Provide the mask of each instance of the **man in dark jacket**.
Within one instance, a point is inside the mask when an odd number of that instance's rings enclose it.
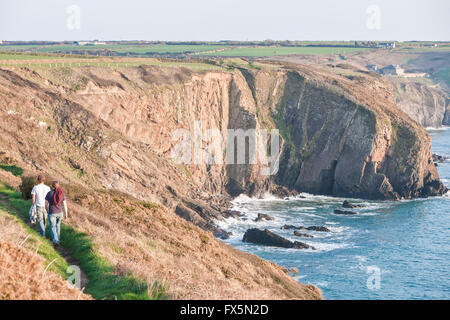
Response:
[[[59,181],[53,181],[52,185],[52,189],[46,196],[46,208],[48,212],[48,217],[53,244],[56,246],[60,246],[60,228],[61,222],[63,218],[63,211],[65,214],[65,218],[68,219],[68,212],[64,189],[60,187]]]

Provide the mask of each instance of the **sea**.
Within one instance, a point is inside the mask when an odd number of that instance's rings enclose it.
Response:
[[[450,193],[440,197],[400,201],[373,201],[312,195],[303,193],[299,196],[286,199],[280,199],[268,194],[261,199],[255,199],[242,195],[234,199],[231,208],[245,214],[244,219],[230,218],[217,224],[234,234],[225,242],[243,251],[252,253],[294,271],[290,274],[301,283],[316,285],[322,292],[325,299],[450,299]],[[249,244],[242,241],[244,233],[249,228],[268,229],[292,241],[302,241],[317,249],[288,249]],[[437,129],[428,129],[429,134],[432,138],[432,152],[450,157],[450,126]],[[301,226],[326,226],[331,232],[299,231],[313,236],[313,238],[295,237],[292,230],[282,230],[281,226],[286,224]],[[332,214],[335,209],[341,209],[344,200],[364,206],[355,210],[359,214],[350,216]],[[450,162],[439,163],[437,168],[443,183],[450,188]],[[258,213],[264,213],[276,218],[272,221],[253,222]]]

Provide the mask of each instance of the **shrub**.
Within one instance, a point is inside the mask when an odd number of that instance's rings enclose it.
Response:
[[[32,199],[31,198],[31,193],[32,189],[37,183],[37,177],[35,176],[25,176],[20,179],[22,179],[22,183],[20,184],[19,189],[22,195],[22,198],[26,200]]]
[[[2,169],[11,173],[15,176],[21,176],[23,172],[23,169],[15,165],[0,164],[0,169]]]

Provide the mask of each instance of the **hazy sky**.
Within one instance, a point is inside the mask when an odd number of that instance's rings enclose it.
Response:
[[[7,40],[143,40],[260,40],[268,39],[287,40],[450,40],[450,0],[257,0],[167,0],[161,1],[145,0],[0,0],[0,39]]]

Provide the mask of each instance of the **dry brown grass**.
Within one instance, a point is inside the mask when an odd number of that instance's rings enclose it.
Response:
[[[321,293],[316,287],[302,284],[286,274],[286,270],[275,264],[251,254],[241,252],[218,240],[211,234],[195,226],[162,207],[147,209],[140,202],[122,195],[103,193],[91,193],[91,197],[82,201],[81,206],[72,203],[70,223],[80,230],[89,234],[100,254],[116,267],[116,273],[123,274],[131,273],[147,282],[150,289],[155,282],[163,283],[170,299],[321,299]]]
[[[89,299],[90,297],[84,294],[79,290],[75,288],[70,288],[67,282],[63,280],[60,276],[48,271],[44,264],[43,258],[29,250],[9,242],[2,242],[0,244],[0,300],[46,300],[55,299],[62,300]]]
[[[9,299],[16,299],[20,300],[37,299],[43,300],[50,299],[92,299],[90,296],[83,293],[76,288],[70,288],[68,284],[60,275],[53,273],[50,269],[50,264],[44,262],[44,258],[37,254],[39,242],[35,240],[15,218],[3,211],[0,211],[0,300]]]

